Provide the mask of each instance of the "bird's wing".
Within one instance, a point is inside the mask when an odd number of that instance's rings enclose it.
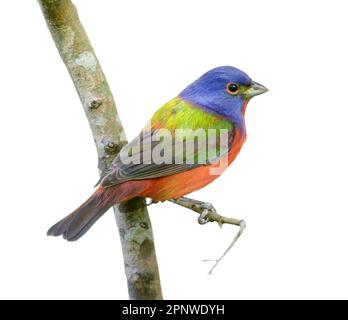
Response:
[[[227,154],[232,144],[234,134],[233,125],[229,122],[218,117],[207,113],[177,98],[162,107],[153,117],[148,130],[144,131],[132,141],[126,145],[115,159],[110,170],[101,180],[101,186],[106,187],[112,186],[130,180],[136,180],[153,179],[180,173],[200,166],[214,163]],[[225,129],[222,131],[215,129]]]

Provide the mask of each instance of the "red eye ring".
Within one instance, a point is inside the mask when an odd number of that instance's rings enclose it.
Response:
[[[236,95],[238,93],[239,89],[239,88],[238,84],[234,83],[228,83],[226,86],[226,90],[229,94],[234,95]]]

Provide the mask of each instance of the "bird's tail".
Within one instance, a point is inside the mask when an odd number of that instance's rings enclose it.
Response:
[[[63,235],[63,238],[69,241],[75,241],[85,234],[94,223],[114,204],[114,200],[112,196],[114,190],[110,190],[106,189],[100,187],[78,208],[69,215],[54,225],[47,231],[47,235],[56,236]]]

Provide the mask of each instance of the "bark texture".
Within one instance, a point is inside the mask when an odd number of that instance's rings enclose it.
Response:
[[[85,31],[80,21],[75,7],[70,0],[38,0],[49,29],[62,59],[71,76],[80,98],[93,135],[98,155],[98,166],[101,175],[108,168],[114,158],[126,142],[123,129],[111,91]],[[148,214],[144,199],[138,198],[114,207],[114,211],[122,245],[125,269],[128,285],[130,299],[162,299],[161,288],[150,218]]]

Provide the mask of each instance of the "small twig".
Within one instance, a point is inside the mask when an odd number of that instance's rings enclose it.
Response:
[[[180,197],[182,198],[168,200],[171,202],[191,210],[196,212],[200,214],[198,218],[198,223],[202,225],[211,222],[217,222],[220,227],[224,224],[236,225],[240,227],[238,232],[231,243],[223,253],[220,258],[216,259],[207,259],[202,261],[211,261],[215,262],[208,274],[212,274],[213,271],[219,263],[226,255],[235,244],[242,234],[246,228],[246,224],[244,220],[240,220],[233,218],[225,217],[217,213],[216,209],[209,203],[196,200],[184,197]]]
[[[209,272],[209,274],[211,274],[218,264],[225,256],[235,244],[243,232],[246,227],[246,224],[244,220],[240,220],[239,228],[240,226],[240,228],[236,235],[231,243],[219,259],[206,259],[202,261],[207,262],[214,261],[212,262],[216,262],[215,263],[212,267]]]

